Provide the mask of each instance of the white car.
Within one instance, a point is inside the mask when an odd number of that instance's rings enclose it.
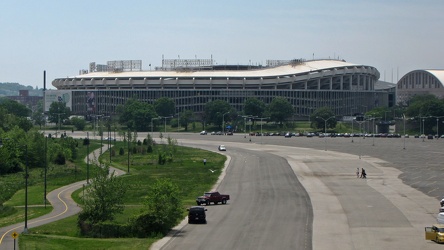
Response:
[[[444,212],[440,212],[437,217],[437,222],[440,224],[444,224]]]
[[[202,131],[201,130],[200,135],[207,135],[207,132],[206,131]]]
[[[219,151],[226,151],[226,147],[223,145],[221,145],[218,147]]]

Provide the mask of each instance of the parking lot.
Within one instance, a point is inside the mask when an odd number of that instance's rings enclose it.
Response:
[[[213,136],[217,136],[217,140],[225,141],[242,142],[261,144],[267,144],[289,146],[319,149],[324,150],[342,152],[352,154],[362,158],[368,156],[381,159],[387,162],[387,166],[399,169],[402,173],[399,177],[404,183],[420,191],[429,196],[436,198],[438,202],[444,195],[444,173],[442,165],[444,161],[444,139],[438,139],[416,138],[410,135],[409,138],[399,137],[321,137],[317,136],[309,137],[303,136],[286,138],[285,136],[253,136],[249,134],[242,134],[236,133],[232,136],[202,135],[207,136],[210,140]],[[192,136],[192,134],[178,134],[177,137],[187,137]]]

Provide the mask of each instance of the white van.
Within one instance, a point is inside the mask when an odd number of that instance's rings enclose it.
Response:
[[[440,224],[444,224],[444,212],[440,212],[437,217],[437,222]]]

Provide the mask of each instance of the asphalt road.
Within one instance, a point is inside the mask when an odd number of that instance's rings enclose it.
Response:
[[[424,240],[424,227],[435,223],[444,184],[440,181],[444,174],[440,165],[444,157],[442,152],[444,140],[426,140],[411,138],[365,138],[316,138],[252,137],[240,135],[222,136],[171,133],[172,138],[178,138],[179,144],[217,150],[217,145],[225,144],[231,160],[222,176],[225,176],[216,188],[231,195],[231,201],[226,205],[208,206],[208,225],[189,225],[184,221],[171,234],[154,245],[153,249],[347,249],[436,249],[443,247],[433,242]],[[367,169],[368,179],[356,179],[356,167]],[[147,134],[139,133],[142,139]],[[83,135],[75,132],[76,137]]]
[[[231,160],[225,172],[225,177],[215,189],[222,193],[230,194],[231,198],[227,205],[214,205],[206,206],[208,222],[204,225],[200,224],[186,224],[177,233],[162,249],[302,249],[312,249],[311,243],[312,209],[310,200],[307,193],[299,182],[290,166],[284,158],[266,152],[245,150],[241,148],[231,149],[229,153]],[[186,146],[193,146],[213,150],[217,147],[216,145],[209,147],[201,145],[187,143]],[[210,169],[211,163],[209,158],[206,167]]]
[[[442,160],[441,145],[444,141],[432,140],[393,138],[346,138],[316,138],[252,137],[239,135],[229,136],[203,136],[192,134],[170,135],[175,138],[180,138],[179,143],[186,145],[195,144],[197,139],[216,150],[218,144],[226,144],[229,156],[249,158],[248,155],[257,155],[260,160],[252,162],[271,171],[278,167],[285,168],[278,162],[287,161],[294,174],[278,175],[271,175],[266,171],[257,171],[249,174],[248,182],[242,183],[243,175],[228,173],[220,187],[223,191],[230,190],[231,196],[255,197],[255,192],[261,193],[266,191],[276,200],[280,199],[279,186],[267,185],[259,185],[254,189],[236,188],[235,182],[242,187],[262,183],[262,179],[273,177],[277,183],[283,182],[300,183],[309,195],[313,209],[312,249],[439,249],[440,245],[424,239],[424,227],[435,223],[443,184],[439,181],[442,176],[438,162]],[[187,248],[200,249],[204,248],[215,249],[220,247],[211,247],[221,241],[233,249],[256,249],[261,244],[255,245],[259,238],[251,237],[241,238],[245,241],[241,247],[229,245],[250,230],[259,230],[240,223],[232,223],[230,233],[213,234],[220,222],[225,227],[226,214],[230,213],[237,221],[249,221],[254,225],[253,221],[267,218],[254,216],[257,210],[270,211],[272,203],[250,201],[256,203],[247,210],[227,212],[225,206],[217,208],[222,217],[209,211],[208,216],[216,221],[200,227],[183,224],[176,228],[175,234],[154,245],[152,249],[178,249]],[[289,219],[280,223],[278,228],[267,225],[262,229],[269,238],[278,239],[286,239],[288,225],[303,222]],[[284,246],[272,241],[264,249],[304,249],[299,247],[291,247],[292,241],[285,241]],[[297,230],[292,230],[291,234],[296,238],[307,233],[310,226],[304,228],[300,225]],[[356,167],[366,168],[368,175],[367,179],[356,178]],[[234,203],[240,203],[241,208],[245,206],[243,199],[230,201],[229,210],[233,210]],[[294,210],[304,209],[303,204],[296,207],[289,206],[285,212],[292,214]],[[248,168],[248,164],[241,164],[237,161],[231,168]],[[286,199],[297,200],[298,196],[290,192]],[[266,154],[282,157],[282,159],[269,156],[272,161],[264,161]],[[211,240],[207,240],[208,232],[213,232]],[[305,244],[306,250],[311,244]],[[300,244],[300,239],[294,240]]]

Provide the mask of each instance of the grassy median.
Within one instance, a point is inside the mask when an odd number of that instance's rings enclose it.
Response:
[[[125,197],[125,209],[123,214],[117,215],[115,220],[119,223],[126,223],[128,219],[138,214],[143,205],[144,199],[150,189],[151,184],[158,178],[168,178],[180,187],[184,209],[184,217],[186,213],[186,208],[195,204],[195,198],[204,192],[210,190],[216,181],[224,166],[226,159],[224,155],[199,149],[175,146],[172,161],[161,165],[158,161],[160,153],[166,150],[167,145],[154,145],[152,153],[138,149],[136,153],[130,154],[130,173],[123,176],[128,184],[129,188]],[[62,220],[35,228],[30,228],[28,235],[21,235],[19,243],[21,249],[148,249],[150,245],[162,236],[141,239],[135,238],[125,238],[95,239],[80,237],[77,225],[77,215]],[[119,152],[120,146],[125,150],[123,155],[116,154],[111,156],[111,165],[127,172],[128,166],[128,157],[125,143],[116,143],[115,152]],[[77,202],[81,203],[82,189],[74,192],[73,197]],[[109,152],[105,151],[100,160],[105,164],[109,164]],[[203,158],[207,159],[207,165],[203,165]],[[216,170],[213,174],[209,169]],[[146,147],[140,144],[141,148]]]

